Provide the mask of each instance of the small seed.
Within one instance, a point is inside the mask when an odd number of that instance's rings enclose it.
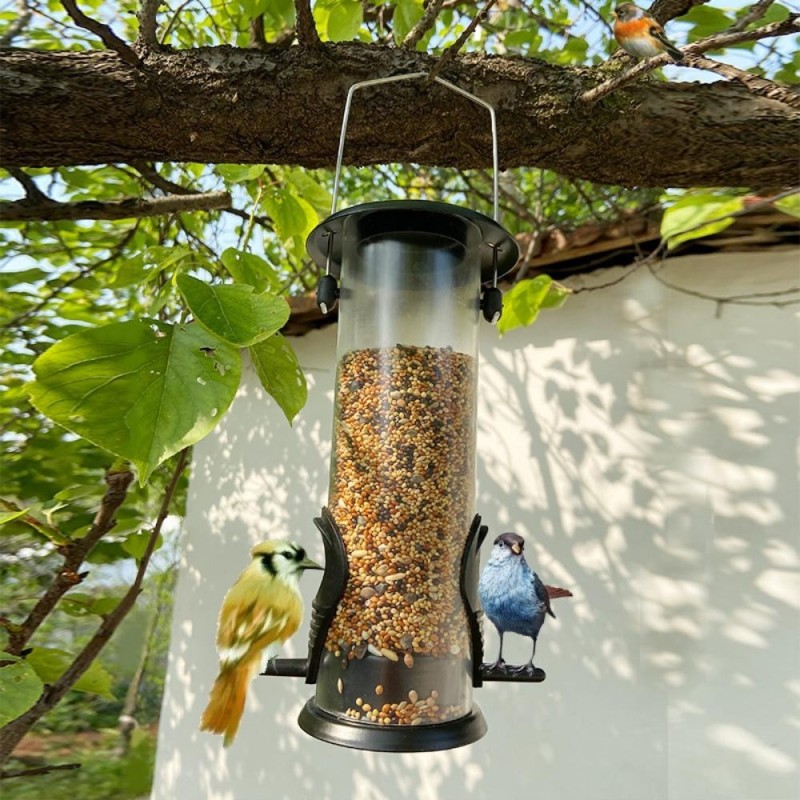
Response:
[[[375,597],[377,593],[375,589],[371,586],[364,586],[360,591],[360,597],[365,600]]]
[[[423,724],[424,720],[420,717],[414,717],[416,718],[412,719],[410,724],[413,726],[419,725]]]
[[[410,653],[405,653],[403,659],[404,663],[406,667],[411,668],[414,666],[414,656]]]
[[[388,582],[395,582],[403,579],[407,576],[405,572],[400,572],[389,575],[387,575],[385,579]]]
[[[375,688],[375,694],[379,696],[382,695],[384,690],[382,685],[378,684]]]
[[[363,558],[369,555],[368,551],[358,549],[360,550],[353,550],[350,554],[352,558]]]
[[[408,696],[409,700],[412,704],[416,704],[419,698],[418,693],[414,690],[413,689],[408,692]]]
[[[341,678],[340,677],[337,681],[337,687],[339,694],[343,694],[343,682]]]
[[[357,697],[355,701],[355,704],[360,707],[363,705],[363,700],[361,697]]]
[[[399,660],[398,654],[394,651],[390,649],[386,648],[381,648],[381,653],[383,656],[391,661],[396,662]]]
[[[363,703],[362,707],[362,711],[366,713],[368,713],[373,710],[372,709],[371,705],[367,703]]]

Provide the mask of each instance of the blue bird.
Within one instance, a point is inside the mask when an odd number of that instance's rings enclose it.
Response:
[[[497,537],[479,582],[479,596],[484,612],[497,629],[500,639],[500,648],[497,660],[489,669],[496,670],[506,667],[502,655],[504,633],[511,632],[530,637],[534,643],[529,663],[514,671],[534,673],[533,661],[538,636],[546,615],[555,616],[550,605],[550,597],[573,596],[568,590],[546,586],[528,565],[523,555],[524,539],[516,533],[508,532]]]

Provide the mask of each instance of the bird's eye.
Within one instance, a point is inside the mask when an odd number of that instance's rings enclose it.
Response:
[[[505,544],[503,541],[501,541],[497,543],[500,548],[502,548],[506,545]]]

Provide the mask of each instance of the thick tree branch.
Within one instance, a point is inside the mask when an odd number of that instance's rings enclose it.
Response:
[[[169,510],[176,488],[188,462],[189,450],[185,448],[179,455],[169,483],[165,491],[158,517],[151,532],[144,552],[138,562],[136,575],[132,584],[115,608],[106,615],[95,633],[67,669],[53,684],[46,686],[42,695],[35,705],[21,716],[0,729],[0,766],[6,762],[19,742],[35,723],[58,703],[86,671],[97,657],[133,606],[140,593],[145,574]]]
[[[118,220],[162,215],[176,213],[225,209],[231,205],[231,196],[226,192],[209,192],[207,193],[172,195],[154,198],[130,198],[119,201],[83,201],[72,203],[56,202],[48,198],[40,202],[33,202],[28,198],[19,201],[7,202],[0,201],[0,221],[21,221],[94,220]]]
[[[309,0],[294,0],[295,4],[296,18],[296,32],[298,44],[304,47],[314,48],[319,46],[321,43],[314,19]]]
[[[115,52],[127,63],[135,67],[140,66],[140,58],[132,48],[112,31],[110,27],[89,17],[79,9],[75,0],[61,0],[62,4],[69,15],[78,26],[98,36],[108,49]]]
[[[60,52],[0,51],[0,99],[3,109],[0,162],[4,167],[147,162],[278,163],[314,168],[334,165],[338,144],[338,126],[348,89],[356,81],[414,71],[430,72],[437,60],[426,53],[341,42],[314,49],[295,47],[262,51],[222,47],[173,52],[147,52],[143,70],[134,69],[107,52]],[[800,114],[781,103],[752,95],[743,87],[721,81],[714,84],[643,82],[620,87],[608,103],[575,103],[575,98],[594,87],[596,70],[555,66],[530,58],[466,54],[452,60],[446,77],[491,102],[497,110],[501,164],[505,167],[534,166],[602,183],[647,186],[789,185],[797,182],[796,140]],[[361,165],[405,161],[464,169],[491,166],[491,141],[483,110],[440,87],[398,83],[392,92],[370,89],[352,106],[345,163]]]
[[[108,471],[104,479],[108,487],[103,497],[100,507],[88,532],[84,537],[72,541],[61,549],[64,559],[64,563],[50,586],[40,598],[21,626],[10,631],[9,640],[5,650],[13,655],[20,655],[33,634],[51,612],[60,599],[68,590],[82,581],[87,573],[79,573],[78,569],[97,542],[116,525],[114,516],[124,500],[129,486],[133,479],[133,474],[128,470],[118,471]]]
[[[649,8],[649,13],[657,19],[662,25],[672,19],[682,16],[687,13],[695,6],[707,3],[710,0],[655,0]]]

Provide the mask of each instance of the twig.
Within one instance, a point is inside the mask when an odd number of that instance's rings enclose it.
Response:
[[[759,0],[759,2],[755,3],[736,23],[729,28],[729,32],[736,32],[744,30],[747,26],[760,19],[764,16],[774,0]]]
[[[140,592],[145,574],[169,510],[174,493],[188,462],[189,449],[185,448],[180,453],[162,501],[158,516],[138,565],[137,573],[131,586],[114,609],[106,615],[95,633],[63,674],[52,684],[46,687],[42,695],[34,706],[17,719],[12,721],[0,730],[0,764],[5,763],[18,743],[36,722],[59,702],[92,664],[133,606]]]
[[[267,46],[265,35],[264,20],[264,15],[262,14],[250,20],[249,27],[249,38],[248,47],[258,49],[265,49]]]
[[[0,771],[0,780],[21,777],[28,777],[46,774],[56,771],[65,771],[74,770],[80,768],[83,764],[77,763],[71,763],[52,765],[48,765],[21,770],[11,771]]]
[[[17,17],[8,26],[2,36],[0,36],[0,47],[7,47],[11,45],[14,39],[22,33],[27,27],[32,16],[32,12],[26,0],[16,0]]]
[[[309,0],[294,0],[296,13],[296,32],[298,44],[304,47],[313,48],[321,45],[321,41],[317,30]]]
[[[137,39],[137,44],[143,45],[147,48],[152,49],[157,49],[159,45],[157,34],[157,14],[163,0],[141,0],[137,17],[139,24],[139,33]]]
[[[26,202],[46,204],[55,202],[39,189],[33,178],[25,173],[22,169],[11,167],[7,169],[9,173],[23,188],[27,197],[21,202]]]
[[[728,32],[715,34],[681,48],[686,56],[698,55],[709,50],[725,47],[747,41],[753,41],[764,38],[786,35],[800,31],[800,14],[792,14],[785,20],[767,25],[750,31]],[[663,53],[650,59],[640,62],[626,72],[608,80],[579,95],[579,102],[593,103],[617,88],[667,63],[674,63],[667,54]]]
[[[772,81],[734,67],[702,56],[686,53],[682,62],[687,66],[710,71],[734,81],[738,81],[748,88],[753,94],[781,102],[791,107],[800,109],[800,94],[790,88],[782,86]]]
[[[119,220],[204,210],[218,210],[228,208],[231,203],[231,195],[226,192],[208,192],[209,193],[173,195],[148,199],[144,198],[130,198],[119,201],[83,201],[72,203],[60,203],[46,197],[42,201],[34,203],[28,199],[8,202],[0,202],[0,221],[47,221],[88,219],[93,220]]]
[[[424,36],[434,25],[443,5],[444,0],[429,0],[422,17],[408,33],[404,39],[401,46],[402,48],[414,50]]]
[[[111,30],[109,26],[92,19],[81,11],[74,0],[61,0],[62,4],[69,15],[78,26],[93,33],[99,37],[108,49],[115,51],[126,63],[138,68],[141,64],[141,60],[134,50]]]
[[[455,43],[447,48],[431,70],[427,79],[426,85],[430,85],[443,68],[453,59],[468,40],[472,34],[491,9],[495,4],[497,0],[489,0],[473,19],[458,38]]]
[[[78,573],[78,569],[94,546],[116,523],[114,516],[124,500],[129,486],[133,478],[132,472],[125,470],[109,471],[105,477],[105,481],[108,487],[102,499],[100,507],[86,536],[75,540],[64,546],[61,550],[64,559],[64,563],[50,586],[40,598],[20,627],[11,631],[5,650],[13,655],[19,655],[33,634],[51,612],[60,599],[68,590],[82,581],[88,573]]]

